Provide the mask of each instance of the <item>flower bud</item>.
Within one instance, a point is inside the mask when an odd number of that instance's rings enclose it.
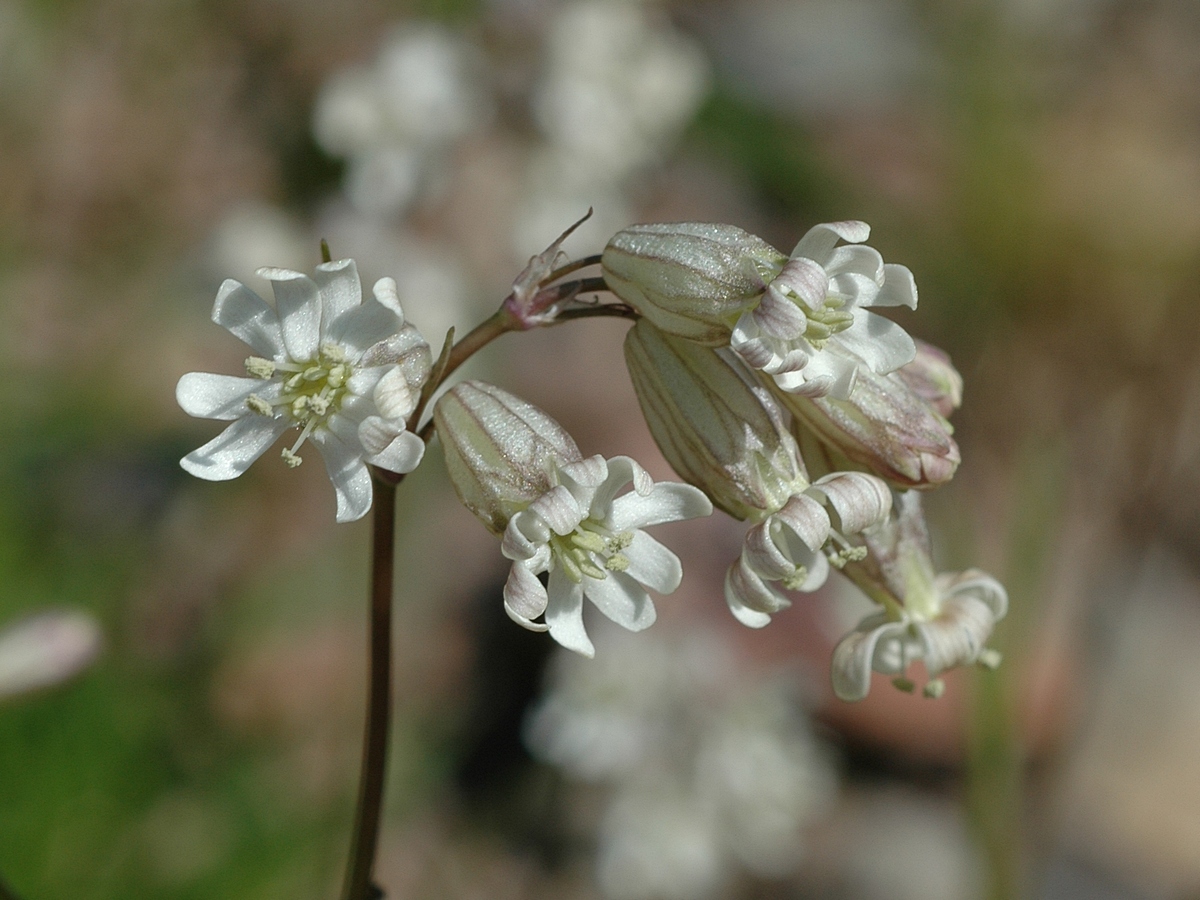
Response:
[[[495,534],[503,533],[511,517],[551,490],[553,472],[561,465],[583,459],[572,437],[553,419],[533,405],[490,384],[478,381],[461,382],[439,399],[433,417],[452,484],[462,502]]]
[[[951,362],[949,355],[938,347],[915,338],[916,356],[912,361],[895,372],[907,386],[930,405],[941,417],[948,418],[962,403],[963,379]]]
[[[610,240],[602,255],[602,272],[610,290],[665,332],[712,346],[728,343],[733,325],[741,312],[761,299],[767,283],[779,273],[788,258],[762,240],[733,225],[695,223],[639,224],[622,230]]]
[[[788,429],[788,418],[770,392],[737,357],[727,350],[716,350],[663,333],[645,318],[629,330],[625,343],[626,360],[633,384],[651,432],[667,460],[684,479],[705,491],[716,506],[737,518],[758,521],[780,509],[790,498],[808,488],[808,478],[795,441]]]
[[[852,467],[871,472],[901,488],[929,488],[946,482],[953,476],[961,459],[957,445],[951,436],[953,427],[912,389],[898,373],[883,375],[862,368],[847,400],[841,400],[828,396],[817,398],[781,392],[778,398],[793,415],[798,429],[808,429],[824,448],[810,454],[808,436],[798,435],[808,463],[815,473]]]

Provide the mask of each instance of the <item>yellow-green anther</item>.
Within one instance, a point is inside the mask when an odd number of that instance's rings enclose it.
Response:
[[[245,366],[247,373],[253,377],[264,379],[270,379],[274,375],[276,368],[276,364],[271,360],[260,357],[250,356],[245,361]]]
[[[892,683],[895,688],[906,693],[913,693],[916,686],[912,680],[904,677],[898,677],[893,679]]]
[[[928,698],[933,699],[941,698],[945,691],[945,682],[941,679],[935,679],[926,683],[923,689],[923,695]]]
[[[579,569],[585,574],[595,579],[604,579],[606,576],[606,571],[594,563],[590,558],[584,557],[578,561]]]
[[[986,648],[980,652],[977,662],[981,666],[990,670],[994,670],[999,667],[1002,661],[1002,654],[998,651],[992,648]]]
[[[578,584],[582,582],[582,571],[577,561],[567,553],[556,554],[562,566],[564,573],[574,582]]]
[[[314,365],[307,368],[303,373],[303,380],[308,381],[316,381],[327,377],[327,370],[323,367],[318,365]]]
[[[286,448],[281,451],[282,458],[287,466],[291,468],[295,468],[302,464],[302,459],[291,450]]]
[[[246,406],[254,413],[268,417],[273,415],[273,410],[270,404],[260,396],[252,394],[246,398]]]
[[[808,577],[808,571],[806,566],[798,566],[795,572],[783,579],[781,583],[789,590],[801,590]]]
[[[340,387],[345,384],[347,376],[347,367],[343,364],[337,364],[330,369],[328,374],[327,383],[334,388]]]
[[[577,530],[570,537],[570,541],[578,547],[588,551],[599,553],[603,553],[606,549],[606,541],[602,536],[594,532]]]
[[[630,566],[630,560],[622,554],[617,553],[610,556],[606,561],[606,566],[610,571],[619,572],[624,572]]]

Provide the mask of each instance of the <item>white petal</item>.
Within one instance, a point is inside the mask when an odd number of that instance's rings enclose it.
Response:
[[[372,393],[373,401],[381,416],[388,419],[404,419],[414,411],[418,400],[418,392],[413,390],[406,380],[403,370],[398,366],[394,366],[383,375],[374,386]]]
[[[662,523],[690,519],[710,515],[713,509],[711,501],[701,490],[690,485],[670,482],[656,484],[648,496],[641,496],[632,491],[614,500],[606,525],[615,532],[639,529]]]
[[[548,588],[548,603],[545,618],[550,634],[560,645],[590,658],[594,656],[594,647],[587,635],[583,621],[583,588],[568,577],[559,567],[550,572]]]
[[[874,302],[874,306],[905,306],[911,309],[916,309],[918,301],[918,296],[914,278],[910,270],[903,265],[887,264],[884,268],[884,283]]]
[[[403,474],[413,471],[420,463],[423,457],[426,445],[421,438],[409,431],[401,431],[383,451],[366,456],[366,462],[395,473]]]
[[[742,558],[748,567],[763,579],[780,580],[796,572],[796,566],[782,551],[772,536],[773,517],[750,528],[744,536]]]
[[[584,594],[608,619],[635,633],[649,627],[656,620],[656,610],[646,591],[631,577],[617,573],[611,573],[604,579],[595,579],[585,575],[583,583]]]
[[[995,622],[1003,619],[1007,613],[1008,599],[1006,590],[1002,584],[991,576],[977,569],[970,569],[963,572],[954,574],[944,574],[937,576],[935,584],[940,593],[949,600],[963,593],[974,594],[991,609]]]
[[[212,320],[229,331],[264,357],[278,360],[283,358],[285,351],[279,319],[275,310],[255,292],[235,280],[228,279],[221,284],[212,313]]]
[[[192,475],[210,481],[230,480],[241,475],[290,426],[286,419],[273,420],[263,417],[249,415],[234,422],[215,438],[182,459],[181,466]]]
[[[316,358],[321,336],[322,312],[321,297],[315,282],[306,275],[289,270],[276,268],[262,268],[256,273],[271,281],[287,354],[295,361],[305,362]]]
[[[839,222],[819,224],[810,229],[800,240],[791,253],[792,258],[801,257],[808,258],[822,265],[828,262],[839,239],[852,243],[860,243],[869,239],[870,229],[866,223],[859,221],[843,221]]]
[[[249,411],[245,401],[252,393],[269,400],[279,395],[279,384],[257,379],[208,373],[188,373],[181,377],[176,390],[176,399],[183,411],[192,416],[226,421],[255,414]]]
[[[399,332],[405,324],[398,301],[395,297],[395,283],[390,279],[381,279],[375,286],[375,296],[342,314],[330,323],[325,334],[326,339],[341,345],[360,355],[378,343]]]
[[[874,476],[858,472],[842,472],[829,474],[820,479],[809,488],[809,492],[826,499],[833,508],[840,520],[839,529],[845,534],[855,534],[885,520],[890,512],[892,503],[891,492],[886,483]]]
[[[505,609],[511,618],[531,630],[542,631],[549,630],[547,625],[532,622],[546,611],[548,600],[546,588],[536,576],[525,566],[518,562],[511,567],[503,592]]]
[[[900,623],[879,624],[871,628],[868,624],[877,620],[877,616],[865,621],[838,644],[833,652],[831,668],[831,681],[836,696],[843,701],[851,702],[864,699],[869,692],[876,646],[882,638],[904,628]]]
[[[339,523],[354,521],[364,516],[370,510],[373,494],[371,476],[357,446],[351,446],[335,433],[323,430],[313,432],[312,440],[320,446],[325,465],[337,497],[337,512],[336,519]]]
[[[585,511],[581,510],[578,503],[566,487],[560,485],[553,488],[533,502],[526,510],[539,516],[557,535],[566,535],[575,530],[585,516]]]
[[[819,550],[828,539],[831,525],[829,516],[819,501],[805,494],[801,494],[791,497],[783,508],[772,517],[776,519],[789,529],[812,551]]]
[[[669,594],[677,589],[682,579],[682,564],[675,554],[654,538],[642,531],[634,531],[632,542],[625,552],[630,564],[624,573],[646,587],[660,594]]]
[[[777,282],[773,282],[752,314],[761,333],[779,340],[792,340],[804,336],[808,323],[807,317],[796,302],[782,294]],[[823,290],[827,283],[822,274],[822,301],[824,298]]]
[[[831,351],[827,349],[813,355],[801,372],[781,371],[773,376],[777,385],[784,391],[810,397],[832,396],[838,399],[848,399],[859,362],[854,358]]]
[[[502,537],[501,549],[504,557],[516,561],[527,561],[533,558],[540,548],[545,547],[550,534],[549,530],[541,519],[527,510],[515,514],[509,521]],[[528,533],[532,528],[543,533],[532,535]]]
[[[789,601],[770,587],[744,565],[743,561],[739,558],[727,570],[724,586],[724,592],[727,603],[732,613],[737,620],[748,627],[761,628],[769,624],[772,615],[764,609],[775,612],[790,605]]]
[[[318,265],[313,278],[320,292],[322,303],[323,324],[327,329],[337,317],[362,303],[361,285],[356,265],[353,259],[344,259]]]
[[[884,265],[882,257],[875,249],[859,244],[836,247],[825,267],[831,278],[846,274],[856,274],[867,278],[877,285],[883,284],[884,275]]]
[[[846,298],[849,306],[862,307],[877,305],[876,300],[880,290],[880,286],[873,278],[857,273],[843,273],[831,279],[830,284],[830,293],[840,295]]]
[[[823,306],[829,290],[829,276],[824,267],[819,262],[809,258],[793,258],[786,263],[780,273],[771,283],[768,289],[768,294],[794,294],[814,310]],[[765,323],[772,318],[770,311],[765,319],[762,315],[756,315],[756,319],[767,335],[774,337],[791,338],[798,337],[803,331],[792,334],[786,334],[768,329]],[[783,313],[776,310],[775,314],[782,317]]]
[[[873,371],[879,374],[885,374],[911,362],[916,356],[916,346],[914,341],[901,326],[881,316],[856,308],[853,324],[845,330],[836,334],[831,340],[858,357]]]
[[[995,622],[990,608],[981,600],[971,594],[963,594],[946,603],[942,613],[933,621],[917,624],[916,629],[923,645],[925,666],[932,678],[947,668],[975,662],[991,634]]]
[[[605,484],[611,482],[610,490],[614,493],[622,487],[629,479],[621,480],[619,473],[610,473],[609,464],[602,455],[596,455],[585,459],[575,460],[558,467],[559,480],[568,489],[582,510],[590,511],[595,509],[597,491]]]

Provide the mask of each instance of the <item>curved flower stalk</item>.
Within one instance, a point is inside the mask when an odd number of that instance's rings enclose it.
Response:
[[[735,617],[752,628],[767,625],[772,615],[791,604],[775,584],[794,590],[811,591],[823,584],[830,568],[866,555],[865,547],[851,545],[849,537],[888,518],[892,495],[883,481],[865,473],[832,473],[811,484],[790,427],[790,418],[773,395],[735,355],[668,335],[643,318],[626,334],[625,353],[631,378],[652,435],[677,473],[712,497],[714,503],[734,517],[751,522],[740,557],[730,567],[725,582],[725,597]]]
[[[301,464],[300,449],[310,440],[319,447],[337,495],[337,521],[348,522],[363,517],[371,506],[373,492],[368,464],[401,474],[413,470],[422,458],[425,443],[405,427],[432,364],[429,346],[415,329],[405,323],[392,278],[381,279],[374,285],[374,297],[364,302],[355,262],[349,259],[319,265],[312,278],[294,271],[267,267],[258,273],[272,282],[276,304],[272,306],[238,281],[226,280],[218,293],[211,317],[255,350],[245,363],[249,378],[196,372],[182,376],[175,397],[189,415],[233,422],[219,436],[181,459],[181,466],[191,474],[210,481],[236,479],[289,428],[299,428],[299,437],[281,455],[290,468]]]
[[[917,306],[917,291],[911,272],[904,266],[884,263],[878,252],[862,244],[870,234],[864,222],[852,221],[816,225],[803,236],[788,259],[758,238],[732,226],[688,223],[632,226],[613,237],[602,256],[603,275],[611,290],[666,332],[714,346],[726,343],[750,366],[771,376],[783,391],[847,399],[860,367],[883,375],[914,359],[914,340],[897,324],[868,311],[868,307]]]
[[[607,618],[634,632],[653,624],[656,614],[647,589],[667,595],[679,586],[683,570],[677,556],[642,530],[651,525],[709,515],[713,506],[703,492],[686,484],[655,483],[639,464],[627,457],[581,459],[573,441],[544,412],[495,386],[470,381],[458,385],[439,400],[433,417],[446,448],[451,479],[462,500],[493,530],[503,521],[502,553],[513,562],[504,590],[504,607],[510,618],[527,629],[548,632],[561,645],[589,657],[595,654],[583,622],[583,600],[586,596]],[[549,573],[546,585],[536,576]]]
[[[913,690],[913,682],[905,676],[909,665],[921,659],[930,679],[922,689],[926,696],[939,697],[945,687],[937,675],[950,668],[977,663],[992,667],[1000,663],[999,653],[985,647],[995,624],[1005,616],[1008,602],[1006,590],[996,579],[976,569],[934,575],[926,529],[917,491],[900,494],[897,518],[867,539],[888,589],[903,602],[899,607],[883,609],[867,617],[835,647],[832,664],[832,683],[837,697],[849,701],[864,699],[869,690],[872,670],[895,677],[893,683],[902,690]]]

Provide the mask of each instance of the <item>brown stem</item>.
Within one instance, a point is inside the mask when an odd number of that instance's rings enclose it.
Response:
[[[391,674],[391,611],[393,591],[396,481],[375,477],[374,481],[375,497],[373,517],[372,564],[370,600],[368,703],[363,750],[362,771],[343,900],[371,900],[379,896],[372,883],[372,873],[378,842],[382,805],[392,697]]]

